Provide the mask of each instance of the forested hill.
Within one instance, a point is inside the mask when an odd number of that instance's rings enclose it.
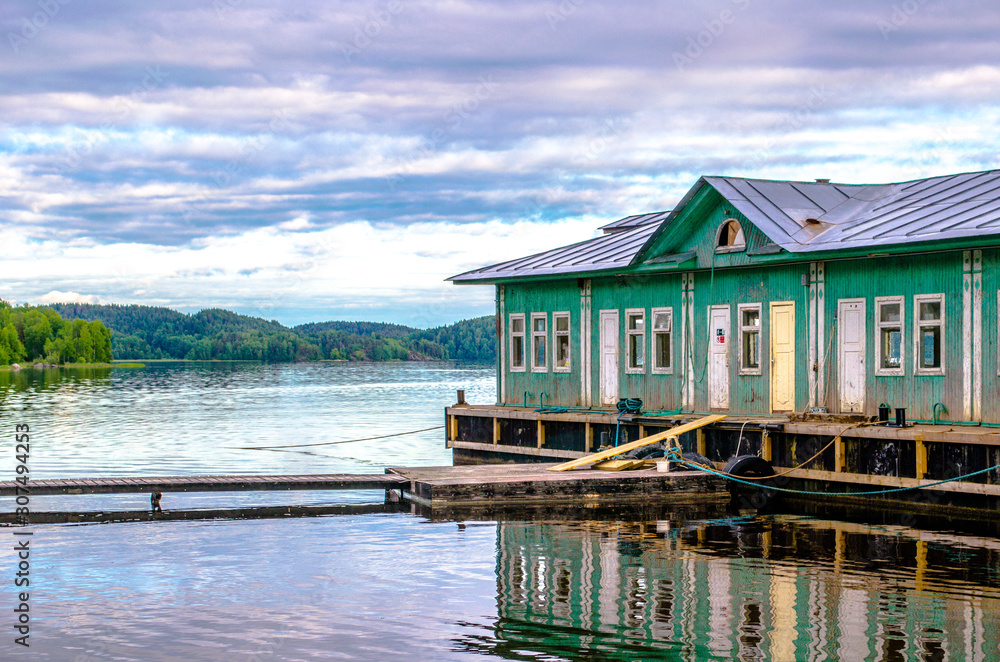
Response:
[[[54,304],[49,306],[62,316],[101,321],[110,330],[114,358],[132,360],[169,358],[202,360],[217,359],[258,360],[277,362],[331,359],[352,360],[428,360],[455,359],[471,361],[493,361],[496,356],[494,318],[489,316],[467,320],[434,329],[424,330],[388,323],[334,321],[305,324],[290,329],[279,323],[220,309],[208,309],[189,315],[165,308],[134,305]]]

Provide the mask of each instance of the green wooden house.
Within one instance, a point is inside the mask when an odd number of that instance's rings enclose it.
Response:
[[[1000,465],[1000,185],[1000,171],[986,171],[875,185],[701,177],[671,211],[630,216],[603,226],[596,238],[453,276],[454,283],[495,285],[499,347],[496,405],[447,407],[447,442],[457,462],[548,460],[577,457],[600,446],[636,439],[705,413],[726,413],[730,418],[682,441],[683,446],[721,462],[747,451],[783,467],[795,467],[826,447],[799,477],[824,481],[908,485]],[[1000,508],[1000,471],[992,470],[953,490],[994,495]],[[905,410],[907,426],[863,426],[882,406]],[[642,400],[641,414],[623,416],[615,409],[623,398]]]
[[[600,237],[454,276],[455,283],[490,283],[497,287],[499,335],[498,389],[500,404],[534,403],[577,408],[609,408],[625,397],[642,399],[646,410],[766,415],[816,411],[873,415],[880,404],[906,408],[909,419],[1000,423],[998,316],[1000,248],[1000,170],[875,185],[759,180],[730,177],[701,177],[672,211],[631,216],[604,226]]]

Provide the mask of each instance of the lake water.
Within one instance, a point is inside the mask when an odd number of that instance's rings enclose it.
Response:
[[[601,515],[575,520],[436,521],[382,507],[381,493],[165,494],[165,509],[298,504],[353,504],[350,514],[272,519],[128,522],[93,525],[34,525],[31,546],[31,649],[14,645],[15,558],[11,543],[0,546],[0,660],[446,660],[489,655],[512,660],[1000,660],[1000,539],[912,527],[891,519],[877,525],[790,514],[731,518],[651,508],[628,517]],[[388,465],[450,464],[441,429],[365,442],[270,450],[239,448],[343,441],[439,426],[459,387],[474,404],[493,401],[493,371],[489,367],[428,363],[396,364],[155,364],[141,370],[0,373],[0,427],[3,437],[0,477],[15,476],[14,424],[32,425],[31,472],[32,478],[185,474],[380,472]],[[112,510],[145,507],[149,497],[33,497],[32,509]],[[10,498],[0,500],[4,512],[15,507]],[[16,527],[0,530],[11,541]]]

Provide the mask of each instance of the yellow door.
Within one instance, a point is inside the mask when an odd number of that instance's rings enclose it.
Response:
[[[795,309],[794,302],[775,302],[770,305],[771,368],[770,379],[771,411],[776,412],[795,410]]]

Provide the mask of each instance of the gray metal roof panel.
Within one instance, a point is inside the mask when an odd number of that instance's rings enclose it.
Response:
[[[660,222],[669,215],[670,211],[662,211],[629,216],[599,227],[598,229],[608,233],[636,227],[643,225]]]
[[[898,183],[868,185],[783,181],[711,176],[699,178],[673,211],[633,215],[601,227],[608,234],[568,246],[460,274],[450,281],[486,281],[537,275],[550,275],[620,268],[636,262],[706,184],[712,187],[778,246],[794,254],[864,247],[879,247],[937,240],[1000,235],[1000,169],[935,177]]]
[[[806,252],[856,247],[864,245],[881,246],[982,235],[984,228],[991,228],[996,212],[992,203],[1000,198],[1000,170],[942,176],[885,185],[848,185],[819,182],[779,182],[722,177],[705,178],[774,242],[790,252]],[[809,211],[817,211],[816,219],[827,226],[822,232],[802,231]],[[803,203],[802,196],[815,203],[811,207]],[[737,195],[726,195],[729,190]]]
[[[463,273],[448,279],[457,282],[484,281],[540,275],[551,275],[619,268],[629,265],[659,224],[646,224],[635,228],[600,236],[571,245]]]

